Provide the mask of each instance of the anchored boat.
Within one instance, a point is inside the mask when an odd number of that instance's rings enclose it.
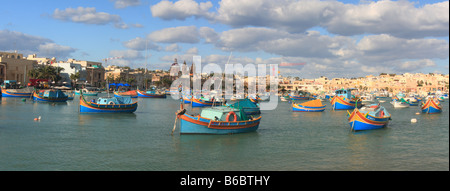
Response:
[[[202,110],[201,114],[196,116],[190,115],[185,113],[185,111],[177,114],[177,118],[181,119],[180,130],[180,134],[227,134],[242,133],[256,131],[260,125],[261,116],[254,118],[251,116],[248,117],[243,111],[235,108],[227,107],[218,107],[206,108]]]
[[[60,90],[43,90],[43,91],[36,92],[38,91],[33,92],[33,99],[34,101],[51,102],[65,102],[68,100],[68,96],[63,92]]]
[[[358,98],[354,98],[351,93],[352,90],[356,90],[354,89],[341,89],[343,90],[338,90],[335,92],[335,96],[332,98],[331,103],[333,109],[336,110],[348,110],[362,107],[362,104],[360,99]]]
[[[292,107],[293,111],[300,112],[321,112],[325,110],[326,105],[323,105],[319,98],[314,100],[308,101],[300,104],[292,103]]]
[[[138,89],[137,91],[136,89],[137,96],[140,98],[166,98],[166,94],[164,93],[157,93],[154,91],[141,91]]]
[[[442,108],[439,101],[437,101],[431,98],[429,98],[426,103],[423,103],[421,108],[423,113],[431,114],[440,113],[442,112]]]
[[[136,100],[134,103],[130,96],[114,97],[105,97],[107,98],[101,97],[96,100],[87,101],[82,93],[80,96],[80,112],[109,113],[131,113],[137,110],[138,104]]]
[[[349,124],[352,128],[354,131],[365,130],[369,130],[382,128],[387,126],[391,117],[391,116],[384,107],[378,104],[377,108],[373,108],[373,111],[362,111],[357,108],[354,109],[352,113],[349,113],[349,119],[348,117]]]

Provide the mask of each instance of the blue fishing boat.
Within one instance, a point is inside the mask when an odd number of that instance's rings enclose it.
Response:
[[[2,89],[0,88],[2,93],[1,94],[0,96],[7,97],[14,97],[23,98],[27,98],[31,97],[31,96],[33,92],[33,88],[14,89]]]
[[[154,91],[141,91],[138,89],[137,91],[136,89],[137,96],[140,98],[166,98],[166,94],[164,93],[157,93]]]
[[[244,99],[244,100],[237,101],[236,103],[228,105],[230,106],[230,107],[242,110],[246,115],[256,115],[261,113],[260,110],[260,109],[257,104],[254,103],[248,99]]]
[[[82,93],[80,96],[80,112],[97,113],[130,113],[135,112],[138,106],[138,105],[137,101],[133,102],[132,98],[130,96],[114,97],[101,97],[96,100],[87,101]]]
[[[325,110],[326,106],[325,104],[324,106],[320,100],[321,99],[317,99],[313,100],[298,104],[294,103],[292,103],[292,107],[293,111],[298,112],[321,112]]]
[[[35,91],[33,94],[33,99],[34,101],[51,102],[65,102],[68,100],[68,96],[63,92],[60,90],[45,90],[37,92]]]
[[[230,134],[251,132],[257,130],[260,124],[261,116],[254,118],[252,116],[248,116],[241,110],[234,108],[220,106],[222,107],[217,107],[207,108],[203,109],[200,115],[195,116],[184,113],[178,113],[176,117],[180,119],[180,134]]]
[[[294,101],[297,100],[309,100],[310,98],[310,96],[306,94],[304,95],[294,95],[288,94],[290,99]]]
[[[356,90],[354,89],[342,89],[340,90],[336,90],[335,95],[332,99],[331,102],[332,108],[335,110],[348,110],[362,107],[362,103],[360,99],[359,98],[355,98],[351,93],[352,90]]]
[[[391,116],[384,107],[378,104],[375,108],[371,107],[373,111],[362,111],[357,108],[354,109],[352,113],[349,113],[349,119],[348,117],[349,124],[354,131],[367,130],[377,129],[382,128],[387,126],[391,117]]]
[[[421,109],[423,113],[432,114],[440,113],[442,112],[442,108],[439,101],[436,100],[432,98],[428,98],[427,102],[426,103],[422,103],[422,105]]]
[[[217,101],[213,98],[209,100],[207,100],[203,98],[197,99],[199,98],[192,97],[191,102],[192,100],[192,107],[205,107],[210,106],[208,107],[214,106],[218,106],[222,105],[222,103],[221,101]]]

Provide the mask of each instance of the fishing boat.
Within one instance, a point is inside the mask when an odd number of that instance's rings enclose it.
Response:
[[[191,102],[192,100],[192,107],[202,107],[211,106],[209,107],[214,106],[218,106],[222,105],[222,103],[221,101],[217,101],[213,98],[209,100],[207,100],[203,98],[197,99],[199,98],[192,97]]]
[[[157,93],[154,91],[145,91],[145,92],[138,89],[137,91],[136,89],[137,97],[142,98],[166,98],[166,94],[164,93]]]
[[[90,90],[86,88],[84,88],[80,90],[75,90],[75,95],[80,95],[81,93],[86,96],[97,96],[98,94],[98,92],[95,92]]]
[[[131,113],[137,110],[138,104],[136,100],[134,103],[130,96],[112,97],[100,97],[96,100],[87,101],[85,98],[84,94],[80,94],[80,112],[95,113]]]
[[[51,102],[65,102],[68,100],[68,96],[63,92],[60,90],[43,90],[43,91],[36,92],[38,91],[33,92],[33,99],[34,101]]]
[[[439,102],[434,99],[427,99],[427,102],[422,104],[422,106],[421,108],[423,113],[431,114],[440,113],[442,112],[442,108]]]
[[[405,99],[410,105],[411,106],[418,106],[420,102],[415,98],[413,97],[406,97]]]
[[[34,88],[30,87],[26,88],[18,89],[1,89],[1,96],[6,97],[16,97],[27,98],[31,97]]]
[[[339,90],[336,90],[335,95],[332,99],[331,102],[332,108],[335,110],[346,110],[355,109],[355,107],[359,108],[362,107],[362,104],[359,98],[356,98],[352,97],[351,91],[356,89],[343,89]]]
[[[114,97],[130,96],[132,98],[138,98],[138,96],[136,92],[136,90],[132,90],[130,91],[121,92],[117,91],[114,91]]]
[[[308,101],[300,104],[292,103],[292,107],[293,111],[300,112],[321,112],[325,110],[326,105],[323,105],[320,99],[316,99],[314,100]]]
[[[379,105],[376,109],[375,107],[373,111],[361,111],[357,108],[355,108],[351,114],[349,111],[349,116],[348,120],[350,125],[354,131],[366,130],[379,129],[387,126],[391,118],[391,114],[387,112],[387,111],[383,106]]]
[[[177,113],[177,116],[180,120],[180,134],[230,134],[252,132],[257,130],[260,124],[261,116],[254,118],[254,117],[245,115],[243,111],[235,108],[220,106],[222,107],[215,107],[207,108],[203,109],[200,115],[195,116],[184,113],[186,112]]]
[[[306,94],[304,95],[296,95],[288,94],[290,99],[293,100],[309,100],[310,98],[310,96]]]
[[[256,115],[261,114],[260,109],[257,104],[254,103],[248,99],[243,99],[245,100],[237,101],[236,103],[228,105],[230,107],[242,110],[246,115]]]
[[[402,98],[398,99],[400,100],[394,99],[392,100],[391,103],[392,104],[394,108],[406,108],[410,106],[410,103],[405,100]]]

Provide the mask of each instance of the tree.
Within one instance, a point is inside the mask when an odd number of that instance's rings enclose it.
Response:
[[[74,85],[79,78],[80,80],[80,73],[78,72],[74,73],[76,74],[72,74],[70,75],[71,83],[72,83],[71,86],[74,87]]]

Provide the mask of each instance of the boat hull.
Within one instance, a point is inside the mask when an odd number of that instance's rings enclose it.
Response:
[[[323,112],[325,110],[326,106],[326,105],[319,107],[310,107],[304,106],[297,104],[292,104],[292,110],[295,112]]]
[[[4,97],[12,97],[27,98],[31,97],[32,93],[23,93],[11,92],[6,89],[2,89],[2,92],[1,96]]]
[[[335,95],[331,101],[332,108],[335,110],[348,110],[355,109],[356,105],[357,104],[358,104],[357,107],[360,108],[362,106],[360,101],[357,103],[353,101],[348,101],[343,99],[343,98],[336,96]]]
[[[351,114],[348,120],[349,120],[349,124],[352,128],[354,131],[369,130],[378,129],[386,127],[388,125],[390,117],[376,117],[368,115],[365,115],[356,109]]]
[[[166,94],[148,94],[138,90],[136,91],[137,93],[137,97],[142,98],[166,98]]]
[[[223,104],[220,102],[215,102],[207,101],[200,99],[193,98],[192,101],[192,107],[197,107],[218,106]]]
[[[127,104],[107,105],[103,105],[90,103],[86,102],[83,98],[80,98],[80,112],[85,113],[132,113],[136,111],[137,109],[137,102],[135,102],[131,104]]]
[[[431,114],[435,114],[443,112],[442,111],[442,109],[435,101],[431,100],[427,100],[427,102],[423,105],[421,109],[423,113]]]
[[[138,97],[137,93],[136,93],[132,91],[130,91],[126,92],[118,93],[120,92],[114,92],[114,96],[117,97],[127,96],[131,96],[131,98],[138,98]]]
[[[68,99],[68,97],[58,98],[49,98],[41,97],[37,94],[34,91],[33,95],[33,99],[34,101],[49,102],[66,102]]]
[[[248,121],[226,122],[212,121],[208,119],[200,117],[195,117],[185,114],[180,116],[180,134],[218,134],[216,135],[223,134],[229,134],[244,133],[256,131],[258,129],[261,117],[257,118],[256,120]]]

